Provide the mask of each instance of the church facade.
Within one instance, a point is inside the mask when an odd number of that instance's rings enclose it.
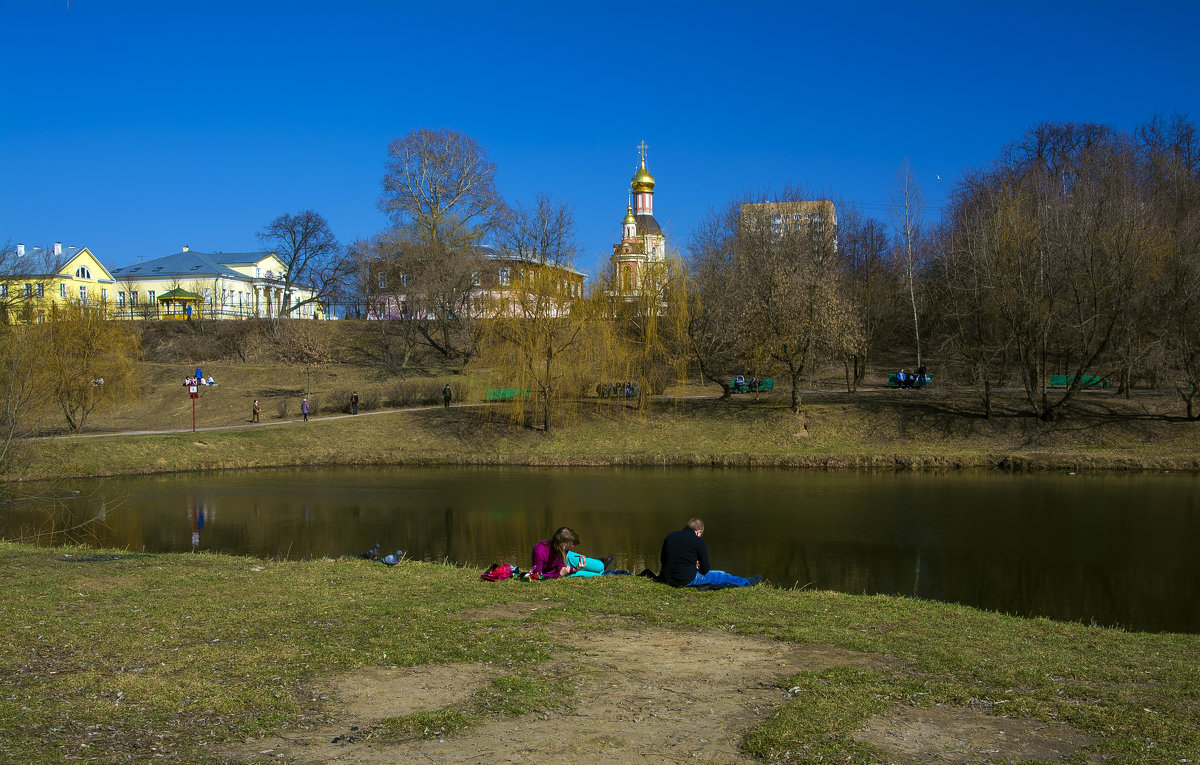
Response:
[[[610,264],[613,283],[610,290],[622,296],[634,297],[641,293],[656,270],[657,265],[665,263],[666,237],[653,212],[655,180],[646,167],[646,143],[639,144],[640,165],[632,177],[630,188],[630,199],[622,226],[622,238],[613,247]]]

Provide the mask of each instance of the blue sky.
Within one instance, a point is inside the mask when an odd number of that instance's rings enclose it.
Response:
[[[1200,61],[1194,46],[1200,3],[849,3],[671,2],[613,3],[187,2],[90,0],[0,0],[5,53],[0,64],[0,243],[87,245],[110,267],[168,254],[186,244],[202,252],[259,250],[256,232],[278,214],[312,208],[324,214],[343,243],[381,230],[388,222],[376,207],[387,142],[417,127],[450,127],[467,132],[489,151],[506,199],[528,201],[541,190],[574,206],[583,253],[576,265],[593,274],[618,238],[639,141],[649,144],[647,165],[657,180],[655,211],[672,244],[683,249],[697,220],[736,195],[795,184],[824,196],[855,201],[882,219],[898,166],[909,157],[932,214],[964,169],[986,165],[1007,144],[1040,121],[1095,121],[1129,129],[1157,114],[1180,113],[1200,122]]]

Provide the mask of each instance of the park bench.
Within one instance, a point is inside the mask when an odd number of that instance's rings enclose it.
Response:
[[[485,401],[506,401],[516,399],[528,400],[530,397],[529,389],[513,389],[509,388],[505,389],[496,388],[487,390],[485,396]]]
[[[1110,380],[1095,376],[1050,375],[1049,383],[1050,387],[1070,387],[1073,381],[1078,380],[1080,388],[1110,388],[1111,384]]]
[[[933,376],[929,374],[925,374],[920,381],[915,380],[916,375],[914,375],[914,381],[912,387],[924,387],[933,383]],[[889,374],[887,386],[890,388],[900,388],[896,373],[891,374]]]
[[[742,375],[731,381],[730,388],[732,393],[745,393],[773,391],[774,385],[774,378],[765,378],[747,381]]]
[[[618,383],[601,383],[597,384],[596,389],[598,397],[603,398],[619,397],[630,398],[637,398],[640,394],[640,383]]]

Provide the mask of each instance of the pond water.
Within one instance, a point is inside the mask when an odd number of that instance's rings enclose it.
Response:
[[[657,570],[661,538],[694,515],[703,517],[714,567],[745,575],[759,573],[776,586],[901,595],[961,603],[985,609],[1144,630],[1200,632],[1200,573],[1196,567],[1200,524],[1200,477],[1188,475],[942,474],[776,470],[674,469],[381,468],[244,471],[80,482],[58,513],[26,508],[0,513],[0,536],[13,539],[37,528],[62,528],[95,518],[94,544],[156,553],[200,550],[294,559],[359,554],[379,542],[384,553],[402,548],[412,558],[484,566],[496,560],[528,566],[530,546],[561,524],[577,529],[584,554],[616,554],[615,565],[636,573],[646,566]]]

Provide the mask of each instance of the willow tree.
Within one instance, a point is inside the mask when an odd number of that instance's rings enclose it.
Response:
[[[130,324],[123,322],[105,320],[99,310],[74,303],[55,306],[45,324],[36,326],[33,338],[44,351],[44,360],[38,375],[39,381],[56,407],[62,412],[71,433],[84,430],[89,415],[98,408],[120,401],[125,402],[139,394],[132,370],[138,354],[138,342]]]
[[[502,387],[530,391],[530,397],[516,396],[507,402],[514,419],[540,421],[543,432],[549,432],[565,407],[581,391],[587,365],[588,330],[593,317],[591,304],[582,296],[582,277],[572,268],[577,249],[573,211],[567,204],[553,201],[548,195],[539,194],[532,208],[517,206],[500,236],[501,243],[494,273],[487,274],[488,282],[480,285],[484,298],[477,300],[476,310],[485,314],[484,352]]]
[[[687,271],[678,253],[668,250],[661,258],[644,262],[630,285],[618,283],[619,274],[611,266],[598,281],[607,288],[597,290],[594,299],[600,304],[596,311],[603,316],[602,334],[603,379],[616,379],[633,383],[637,392],[637,408],[644,411],[648,408],[652,396],[662,392],[668,383],[685,380],[687,364],[692,357],[688,339],[689,305]]]

